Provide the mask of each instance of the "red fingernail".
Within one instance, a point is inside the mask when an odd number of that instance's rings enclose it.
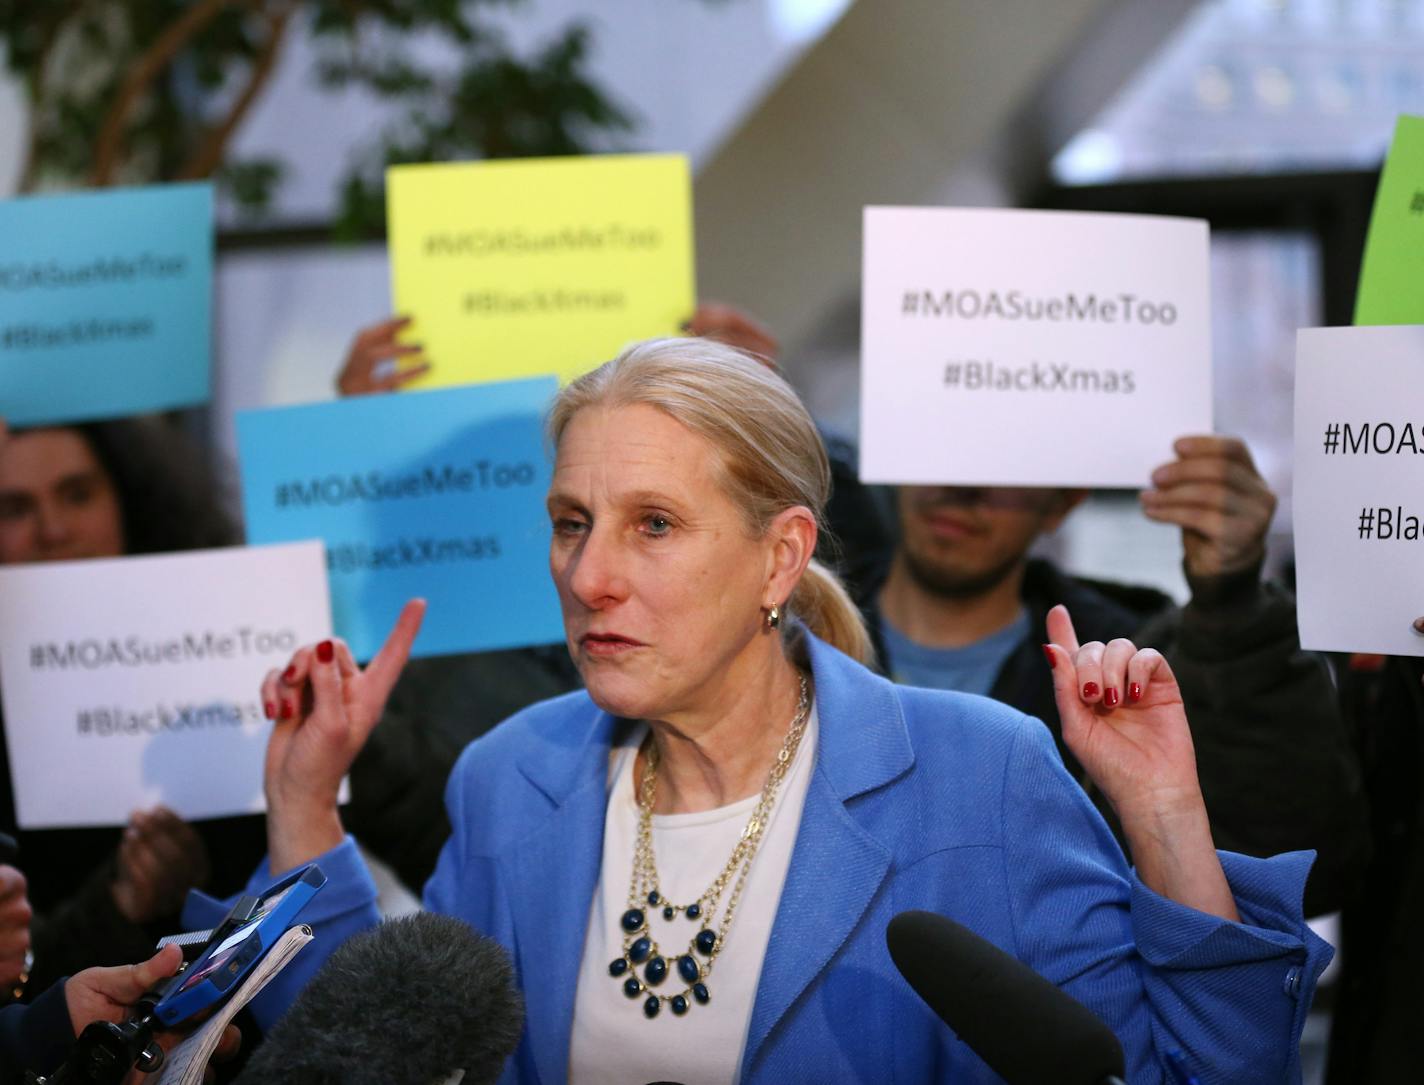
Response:
[[[1096,696],[1099,692],[1099,688],[1097,684],[1092,682],[1088,682],[1083,685],[1082,693],[1085,698],[1091,698]]]
[[[289,700],[284,699],[281,703],[281,718],[291,718],[294,714],[293,703]]]
[[[1116,707],[1120,699],[1118,690],[1114,687],[1108,687],[1105,692],[1103,699],[1106,706],[1110,708]]]
[[[316,656],[319,662],[324,663],[330,663],[334,656],[334,649],[332,641],[328,640],[324,640],[316,646]]]
[[[1140,700],[1142,696],[1142,688],[1140,683],[1132,682],[1129,687],[1128,696],[1129,701],[1135,702]]]
[[[294,679],[296,675],[296,669],[294,663],[293,665],[289,665],[283,673],[282,678],[283,682],[291,683]]]
[[[276,706],[270,702],[266,702],[264,705],[264,713],[267,719],[271,720],[276,717]]]
[[[1052,668],[1056,667],[1056,658],[1050,645],[1045,644],[1042,647],[1049,666]]]

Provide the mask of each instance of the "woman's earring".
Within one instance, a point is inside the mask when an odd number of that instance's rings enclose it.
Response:
[[[779,627],[781,620],[781,616],[778,605],[772,604],[769,608],[766,617],[766,625],[768,629],[774,630]]]

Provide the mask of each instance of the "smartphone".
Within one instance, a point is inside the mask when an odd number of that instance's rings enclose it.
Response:
[[[292,926],[299,912],[325,883],[327,878],[314,863],[289,874],[256,897],[249,896],[241,898],[194,961],[170,982],[151,1012],[163,1024],[170,1027],[217,1004],[236,988],[272,945]]]

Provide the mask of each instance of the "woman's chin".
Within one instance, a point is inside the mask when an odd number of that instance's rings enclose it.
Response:
[[[586,669],[583,676],[587,692],[596,705],[604,711],[616,717],[631,719],[642,719],[654,714],[655,699],[642,684],[632,681],[625,675],[614,675],[600,672],[598,667]]]

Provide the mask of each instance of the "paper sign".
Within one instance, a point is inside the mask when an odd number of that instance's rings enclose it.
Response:
[[[553,377],[400,395],[378,395],[305,406],[241,412],[236,419],[248,540],[266,542],[315,537],[326,542],[335,627],[359,659],[368,659],[380,648],[404,602],[424,596],[430,605],[413,653],[435,655],[523,646],[563,640],[560,612],[548,569],[549,523],[544,504],[551,473],[543,441],[542,416],[557,385]]]
[[[1356,301],[1355,325],[1411,324],[1424,323],[1424,293],[1419,285],[1424,281],[1424,117],[1402,116],[1398,119],[1392,145],[1381,173],[1365,247]]]
[[[387,200],[394,311],[415,318],[402,338],[422,344],[433,371],[412,386],[451,385],[555,373],[566,381],[613,357],[632,340],[674,334],[695,308],[690,177],[686,158],[674,155],[625,155],[398,166],[387,171]]]
[[[55,424],[165,410],[207,402],[210,390],[213,199],[211,184],[201,183],[0,200],[0,417],[13,426]]]
[[[279,547],[222,549],[167,555],[0,567],[0,686],[18,822],[22,828],[124,824],[132,811],[162,802],[187,819],[262,811],[263,756],[270,727],[258,698],[267,671],[286,666],[295,649],[330,636],[329,606],[321,545],[309,542]]]
[[[1297,568],[1297,607],[1301,643],[1305,649],[1424,656],[1424,638],[1412,631],[1412,623],[1424,615],[1424,411],[1419,391],[1424,379],[1424,326],[1301,329],[1298,334],[1295,385],[1294,537]]]
[[[1146,485],[1151,469],[1174,458],[1172,440],[1182,435],[1212,431],[1207,229],[1200,221],[1142,216],[1025,211],[874,207],[865,209],[861,406],[861,478],[876,483],[1136,487]]]

